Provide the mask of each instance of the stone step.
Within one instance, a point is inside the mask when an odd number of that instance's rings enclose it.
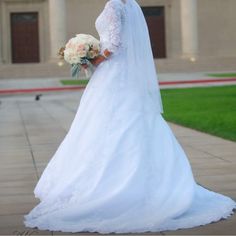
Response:
[[[36,64],[14,64],[0,65],[0,79],[7,78],[45,78],[62,77],[66,77],[70,76],[70,66],[65,64],[62,66],[58,66],[58,64],[56,63],[38,63]]]
[[[195,62],[185,59],[179,60],[181,59],[158,59],[156,62],[157,67],[159,72],[164,73],[172,73],[177,72],[181,73],[186,72],[203,72],[230,71],[236,71],[236,57],[234,58],[202,58],[195,61]]]

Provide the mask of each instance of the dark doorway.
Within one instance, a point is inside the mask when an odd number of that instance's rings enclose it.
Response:
[[[165,28],[165,10],[164,6],[156,7],[142,7],[143,12],[149,29],[150,37],[154,58],[166,58],[166,47]]]
[[[11,19],[11,34],[12,56],[12,63],[35,63],[40,61],[39,56],[39,34],[38,17],[38,13],[36,12],[29,12],[25,13],[11,13],[10,17]]]

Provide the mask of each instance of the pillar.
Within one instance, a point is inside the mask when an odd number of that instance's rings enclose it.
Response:
[[[182,50],[183,58],[187,58],[191,60],[195,60],[198,55],[198,37],[197,10],[197,0],[181,0],[181,16],[182,36]]]
[[[65,0],[49,0],[49,14],[50,34],[50,60],[54,61],[54,60],[59,57],[57,55],[58,51],[61,47],[65,45],[66,41],[66,13]]]

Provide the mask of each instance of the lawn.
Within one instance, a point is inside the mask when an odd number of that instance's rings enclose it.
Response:
[[[236,73],[215,73],[211,74],[207,74],[207,76],[212,77],[225,78],[229,78],[236,77]]]
[[[165,89],[161,91],[162,95],[163,102],[164,108],[164,116],[166,120],[188,127],[205,132],[227,139],[231,140],[236,141],[236,85],[231,85],[229,86],[197,88],[175,89]]]
[[[86,86],[87,85],[89,80],[83,80],[80,79],[76,80],[61,80],[61,83],[64,85],[73,85],[82,86]]]
[[[161,90],[164,108],[164,116],[166,120],[188,127],[205,132],[230,140],[236,141],[236,85],[229,86],[212,87],[198,88],[170,89],[165,89]],[[60,82],[64,85],[77,85],[86,86],[89,80],[63,80]],[[214,74],[220,77],[229,77],[234,74]]]

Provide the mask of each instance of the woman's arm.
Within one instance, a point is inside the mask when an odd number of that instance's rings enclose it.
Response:
[[[106,5],[106,12],[107,20],[109,23],[108,32],[109,30],[109,40],[106,44],[104,48],[106,48],[100,56],[91,61],[93,65],[97,66],[98,65],[109,57],[118,50],[121,45],[121,36],[122,24],[121,20],[123,12],[123,3],[118,3],[110,1]]]

